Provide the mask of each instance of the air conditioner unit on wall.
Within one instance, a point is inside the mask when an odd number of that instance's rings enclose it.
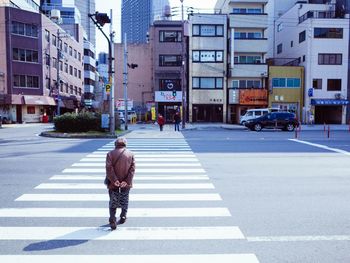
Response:
[[[341,93],[335,93],[335,99],[341,99],[342,97]]]

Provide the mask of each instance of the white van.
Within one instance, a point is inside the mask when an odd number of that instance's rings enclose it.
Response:
[[[259,109],[249,109],[245,114],[240,117],[240,124],[244,126],[246,121],[260,117],[270,112],[276,112],[280,110],[277,108],[261,108]]]

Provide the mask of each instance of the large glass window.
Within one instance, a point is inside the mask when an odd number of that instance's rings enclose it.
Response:
[[[261,81],[259,80],[240,79],[239,79],[235,80],[232,80],[232,88],[238,89],[255,88],[261,88]]]
[[[318,64],[321,65],[342,65],[342,54],[324,54],[320,53],[319,55],[318,53]]]
[[[234,63],[239,64],[258,64],[262,63],[262,59],[261,56],[246,56],[238,55],[234,57]]]
[[[192,88],[195,89],[222,89],[223,87],[223,78],[209,77],[193,77],[192,80]]]
[[[181,55],[160,55],[159,58],[159,65],[162,66],[181,66],[182,64],[182,59]]]
[[[193,51],[192,56],[193,62],[223,62],[223,51],[206,51],[200,50],[202,51]]]
[[[301,79],[299,78],[273,78],[272,81],[272,87],[275,88],[300,88],[301,86]]]
[[[299,33],[299,43],[301,43],[305,41],[306,39],[306,30],[305,30]]]
[[[180,31],[160,31],[159,34],[159,41],[162,42],[181,42],[182,40],[182,32]]]
[[[262,14],[262,9],[260,8],[233,8],[233,13],[236,14]]]
[[[38,63],[38,51],[21,49],[17,48],[13,48],[13,59],[14,61],[31,62]]]
[[[13,78],[14,81],[13,82],[14,87],[18,87],[25,88],[25,87],[32,88],[39,88],[39,78],[38,76],[22,75],[14,75]]]
[[[262,33],[260,32],[235,32],[234,37],[236,39],[258,39],[262,38]]]
[[[34,24],[27,24],[19,22],[13,21],[12,24],[12,33],[24,36],[33,37],[38,37],[38,26]]]
[[[327,82],[327,90],[330,91],[341,91],[341,79],[328,79]]]
[[[314,28],[314,38],[331,38],[342,39],[343,37],[343,28]]]
[[[197,24],[193,25],[193,33],[192,31],[193,36],[199,36],[216,37],[220,36],[220,37],[224,35],[224,26],[222,25],[212,25],[200,24]]]

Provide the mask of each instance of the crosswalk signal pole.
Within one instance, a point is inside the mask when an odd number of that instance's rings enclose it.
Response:
[[[186,96],[185,77],[185,66],[186,62],[185,55],[184,28],[184,12],[183,1],[185,0],[180,0],[181,2],[181,6],[182,20],[181,18],[182,24],[182,40],[181,44],[182,54],[182,59],[181,78],[181,83],[182,97],[181,101],[182,109],[182,129],[186,128],[185,127],[186,119]]]

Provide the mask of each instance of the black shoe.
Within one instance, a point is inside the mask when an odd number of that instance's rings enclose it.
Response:
[[[111,229],[111,230],[115,230],[117,227],[116,221],[111,219],[109,221]]]
[[[121,216],[119,222],[117,223],[122,224],[124,224],[125,223],[127,218],[125,217],[127,216]]]

